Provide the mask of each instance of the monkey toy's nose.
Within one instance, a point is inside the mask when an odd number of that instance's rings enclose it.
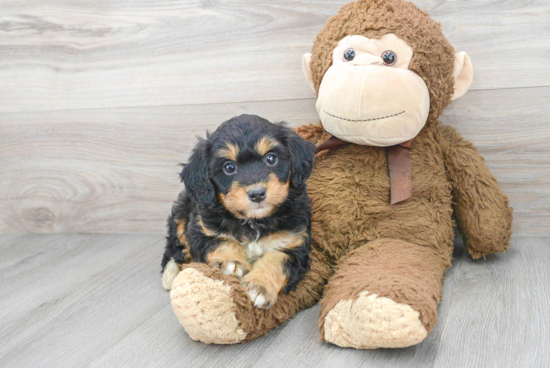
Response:
[[[258,203],[262,202],[266,197],[266,188],[262,187],[258,187],[260,188],[256,188],[250,189],[247,193],[247,194],[251,201]]]

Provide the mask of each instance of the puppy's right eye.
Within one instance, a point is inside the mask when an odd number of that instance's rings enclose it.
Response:
[[[228,175],[231,175],[235,173],[236,171],[236,167],[233,163],[229,162],[228,162],[224,164],[223,168],[224,172]]]
[[[278,160],[276,155],[275,155],[271,153],[266,156],[265,160],[268,165],[272,166],[276,164]]]

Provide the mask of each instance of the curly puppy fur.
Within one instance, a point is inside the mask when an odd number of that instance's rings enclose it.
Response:
[[[295,288],[309,267],[310,237],[310,200],[307,194],[305,183],[313,167],[315,146],[297,135],[282,123],[273,124],[257,116],[243,115],[223,123],[214,133],[198,143],[180,176],[186,187],[174,204],[168,222],[168,232],[166,250],[162,262],[163,272],[172,259],[180,269],[182,264],[192,261],[205,263],[226,273],[240,277],[257,303],[270,307],[283,287],[286,294]],[[228,164],[231,172],[226,171]],[[170,287],[168,279],[166,289]]]

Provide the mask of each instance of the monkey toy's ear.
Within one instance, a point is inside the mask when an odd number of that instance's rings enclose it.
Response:
[[[456,54],[454,59],[453,74],[452,74],[455,81],[454,86],[454,93],[450,100],[453,101],[461,97],[466,93],[472,82],[473,78],[473,68],[472,63],[470,58],[466,52],[461,52]]]
[[[302,188],[312,171],[314,164],[316,148],[315,144],[304,139],[289,128],[287,136],[287,145],[291,154],[291,172],[290,183],[291,187],[298,190]]]
[[[184,182],[187,192],[203,207],[212,208],[217,204],[215,189],[212,182],[210,181],[208,171],[208,162],[207,158],[209,153],[209,145],[207,141],[201,139],[195,148],[189,160],[188,164],[184,165],[184,168],[180,175],[182,182]]]
[[[312,55],[311,53],[307,53],[303,55],[302,64],[302,69],[305,77],[309,85],[314,92],[316,92],[315,90],[314,83],[312,78],[311,65],[311,61]]]

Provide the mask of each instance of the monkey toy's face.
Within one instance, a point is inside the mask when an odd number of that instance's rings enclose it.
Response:
[[[428,89],[423,79],[409,68],[414,51],[406,42],[391,32],[378,39],[372,39],[359,35],[352,35],[344,37],[333,50],[332,63],[324,75],[318,91],[317,109],[324,128],[328,132],[341,139],[355,144],[385,147],[406,142],[416,137],[426,123],[430,110],[430,97]],[[303,62],[303,67],[306,78],[313,88],[310,65],[312,54],[305,54]],[[458,56],[464,63],[465,53]],[[462,93],[461,89],[454,93]]]
[[[354,143],[375,146],[389,146],[405,142],[415,137],[423,127],[428,116],[430,104],[428,88],[422,79],[415,73],[407,69],[413,54],[412,48],[393,34],[387,34],[379,39],[371,39],[358,35],[348,36],[341,40],[333,52],[333,63],[325,74],[320,87],[317,105],[317,110],[326,130],[339,138]]]

